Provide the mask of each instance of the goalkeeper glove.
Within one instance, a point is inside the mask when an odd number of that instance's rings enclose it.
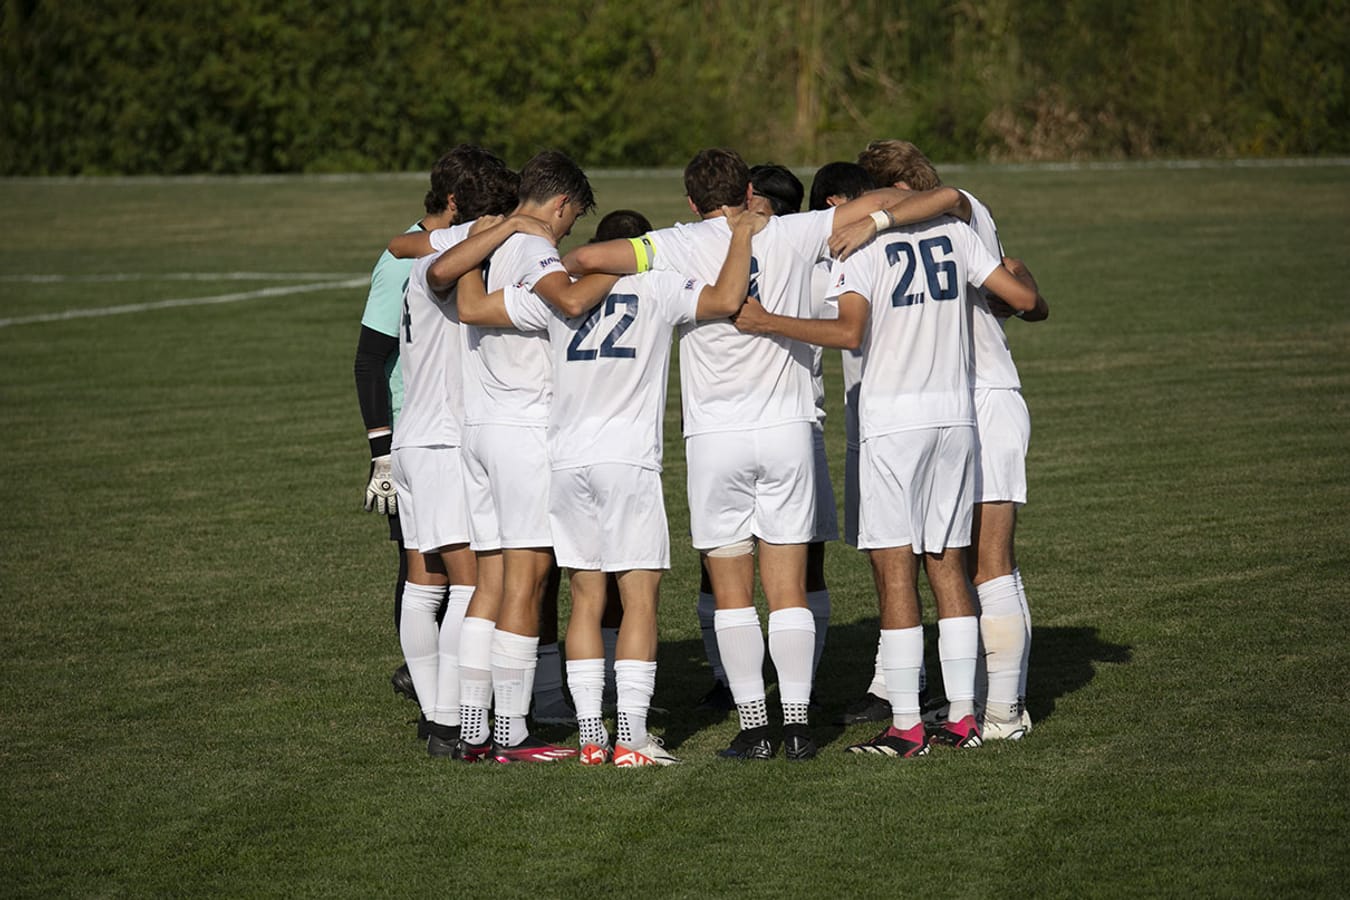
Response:
[[[375,511],[381,514],[393,515],[397,514],[397,496],[392,480],[390,455],[386,454],[372,459],[369,480],[366,490],[364,507],[367,512]]]

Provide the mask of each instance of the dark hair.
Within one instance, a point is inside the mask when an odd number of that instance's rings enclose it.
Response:
[[[707,214],[723,206],[743,206],[750,181],[749,170],[743,159],[733,150],[721,148],[711,148],[699,152],[684,169],[684,181],[687,194],[700,214]]]
[[[592,243],[622,238],[637,238],[653,229],[649,220],[639,212],[633,210],[621,209],[606,214],[598,223]]]
[[[800,212],[804,191],[801,181],[787,168],[776,164],[767,163],[750,167],[749,176],[753,191],[769,201],[774,215],[783,215]]]
[[[809,209],[814,210],[822,210],[828,208],[827,199],[832,196],[841,196],[851,200],[874,188],[875,184],[866,169],[856,163],[840,161],[825,164],[815,173],[810,194]]]
[[[460,144],[442,156],[433,167],[430,177],[431,187],[424,199],[424,206],[428,215],[436,215],[444,212],[448,206],[448,197],[459,193],[461,180],[469,173],[495,167],[505,170],[507,165],[501,158],[481,147],[469,144]]]
[[[544,151],[537,154],[525,164],[520,173],[520,183],[518,195],[520,202],[542,203],[560,195],[566,196],[571,203],[580,208],[582,215],[593,211],[595,207],[593,192],[588,180],[581,168],[563,153],[556,151]]]
[[[906,183],[910,189],[918,191],[929,190],[942,185],[934,166],[918,147],[908,141],[896,140],[872,141],[859,156],[858,163],[866,169],[878,186],[891,186],[900,182]]]
[[[471,221],[486,215],[507,215],[516,207],[520,178],[518,174],[501,165],[468,171],[460,181],[455,195],[456,205],[455,224]]]

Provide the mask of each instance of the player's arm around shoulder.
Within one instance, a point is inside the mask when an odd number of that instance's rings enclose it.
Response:
[[[753,236],[763,230],[770,218],[767,214],[746,210],[738,212],[723,208],[732,233],[727,254],[716,282],[703,287],[698,299],[696,317],[699,321],[732,316],[740,310],[748,292]]]
[[[985,280],[983,287],[997,296],[1001,301],[1018,312],[1014,314],[1029,321],[1040,321],[1048,318],[1049,312],[1048,304],[1040,292],[1035,278],[1022,260],[1005,256],[1002,264],[993,270]]]
[[[565,317],[571,318],[587,312],[606,297],[618,281],[619,276],[601,273],[587,275],[574,282],[566,272],[554,271],[537,280],[533,286],[534,293]]]
[[[966,222],[970,216],[970,203],[958,189],[947,187],[940,187],[925,191],[909,191],[896,188],[883,188],[869,192],[835,209],[834,229],[829,241],[831,253],[838,259],[843,260],[865,244],[880,231],[900,225],[914,224],[945,215],[961,217],[963,209]]]
[[[483,327],[514,327],[506,308],[504,291],[500,290],[487,294],[482,271],[477,267],[466,272],[458,279],[457,298],[457,313],[461,323]]]
[[[454,285],[465,273],[476,270],[488,256],[510,237],[518,233],[536,234],[552,241],[546,223],[527,215],[516,214],[508,217],[485,216],[475,220],[466,237],[442,253],[428,269],[427,280],[429,287],[442,294]]]
[[[632,239],[622,238],[581,246],[571,251],[563,257],[562,264],[572,276],[579,277],[584,275],[602,273],[616,275],[637,274],[647,269],[650,264],[640,266],[636,248],[646,241],[645,237]]]

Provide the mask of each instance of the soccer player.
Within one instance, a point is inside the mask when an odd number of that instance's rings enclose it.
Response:
[[[361,414],[367,429],[371,460],[364,505],[365,511],[387,515],[390,538],[398,547],[399,566],[395,590],[394,617],[396,632],[400,631],[403,594],[410,567],[423,575],[421,554],[405,546],[398,514],[396,490],[391,475],[392,427],[402,405],[403,385],[399,364],[399,333],[404,293],[414,260],[398,259],[387,250],[381,254],[374,267],[357,346],[354,371]],[[425,216],[408,228],[408,232],[424,233],[449,226],[455,215],[455,186],[463,173],[463,160],[458,148],[440,157],[430,174],[430,188],[424,198]],[[415,687],[405,661],[390,678],[395,691],[418,703]]]
[[[751,299],[737,318],[737,327],[750,333],[768,333],[829,346],[864,348],[859,420],[862,428],[859,548],[869,551],[879,595],[882,655],[894,723],[873,740],[847,748],[852,752],[911,758],[928,752],[929,742],[920,713],[918,681],[924,646],[916,584],[918,560],[922,560],[939,609],[939,650],[951,713],[934,739],[967,749],[981,744],[974,702],[979,633],[965,568],[964,550],[970,543],[975,442],[969,316],[973,293],[966,287],[986,285],[1016,309],[1031,310],[1043,303],[1029,273],[1014,274],[989,253],[969,225],[947,216],[934,221],[891,229],[836,265],[830,294],[838,304],[837,320],[805,320],[773,315]],[[898,207],[878,212],[878,225],[888,224]],[[953,205],[960,194],[949,188],[936,188]]]
[[[1016,509],[1027,501],[1025,462],[1030,432],[1030,419],[1003,326],[1014,310],[984,289],[975,291],[971,323],[976,419],[975,503],[968,568],[979,599],[981,636],[988,679],[986,695],[979,698],[983,713],[981,732],[984,739],[1020,739],[1032,726],[1024,702],[1031,633],[1029,607],[1015,556]],[[931,162],[916,146],[903,140],[873,141],[858,160],[878,182],[915,190],[933,189],[943,184]],[[963,190],[949,213],[969,223],[991,254],[1002,256],[1002,248],[991,212],[973,195]],[[1015,313],[1028,322],[1044,320],[1050,312],[1042,297],[1035,308]]]
[[[470,325],[466,330],[464,460],[473,548],[478,555],[479,582],[463,628],[461,674],[465,753],[470,759],[491,756],[499,762],[559,760],[576,754],[574,750],[552,746],[531,736],[526,725],[538,652],[540,605],[554,557],[548,515],[549,469],[546,439],[553,380],[547,333]],[[577,287],[560,264],[556,243],[568,234],[577,218],[594,208],[593,192],[582,170],[562,153],[546,151],[533,157],[522,169],[516,214],[543,220],[551,238],[528,234],[511,235],[490,257],[486,271],[487,289],[492,292],[513,284],[531,291],[569,316],[587,309],[586,289]],[[495,716],[489,736],[486,719],[488,704],[495,700]]]
[[[430,254],[413,264],[405,289],[399,335],[399,353],[405,388],[405,406],[392,440],[391,478],[396,488],[406,544],[417,553],[418,564],[410,568],[400,632],[405,658],[428,725],[428,752],[434,756],[455,756],[460,736],[458,666],[460,628],[477,579],[476,560],[468,545],[469,533],[460,458],[462,418],[462,341],[455,311],[454,282],[443,275],[444,256]],[[455,185],[454,219],[504,212],[514,204],[517,177],[501,160],[484,149],[463,144],[450,154],[461,171]],[[469,225],[460,223],[441,232],[447,245],[459,244],[469,237]]]
[[[783,712],[785,753],[792,761],[813,758],[818,750],[807,728],[816,629],[805,598],[806,545],[815,531],[815,493],[811,430],[814,419],[808,347],[782,338],[740,334],[731,323],[717,320],[681,327],[680,358],[692,538],[708,566],[716,601],[715,626],[719,648],[740,721],[740,731],[722,756],[735,759],[769,759],[778,750],[768,722],[763,673],[764,637],[753,602],[756,538],[760,554],[759,574],[769,608],[769,652],[777,672]],[[732,235],[723,210],[741,211],[752,196],[748,167],[736,152],[718,148],[700,151],[684,170],[689,206],[703,220],[652,232],[637,241],[613,241],[581,247],[569,253],[565,264],[572,273],[608,272],[625,275],[656,267],[714,281]],[[772,218],[754,239],[749,296],[762,298],[766,308],[796,316],[809,315],[811,268],[825,255],[833,230],[894,202],[922,220],[933,198],[893,191],[871,194],[838,209]]]
[[[751,238],[768,217],[743,211],[734,221],[728,254],[714,285],[670,272],[650,272],[617,280],[600,275],[604,300],[578,316],[565,316],[531,292],[512,286],[488,297],[471,275],[461,280],[461,316],[474,323],[548,331],[553,360],[554,392],[548,439],[552,476],[549,512],[559,563],[570,570],[573,607],[567,635],[568,679],[577,708],[582,763],[598,765],[611,759],[620,767],[674,764],[678,762],[645,727],[656,678],[657,603],[660,578],[669,565],[669,537],[660,478],[663,422],[671,337],[675,327],[701,319],[724,318],[738,310],[748,287]],[[601,627],[609,572],[618,580],[624,613],[617,645],[618,741],[612,748],[601,714],[605,677]],[[597,230],[597,238],[640,237],[651,225],[637,213],[623,210],[605,217]],[[482,297],[481,312],[470,304]]]

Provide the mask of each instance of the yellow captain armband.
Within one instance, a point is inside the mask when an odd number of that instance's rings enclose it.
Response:
[[[654,256],[654,249],[649,238],[645,235],[637,238],[631,238],[630,241],[634,248],[636,260],[636,273],[640,274],[649,270]]]

